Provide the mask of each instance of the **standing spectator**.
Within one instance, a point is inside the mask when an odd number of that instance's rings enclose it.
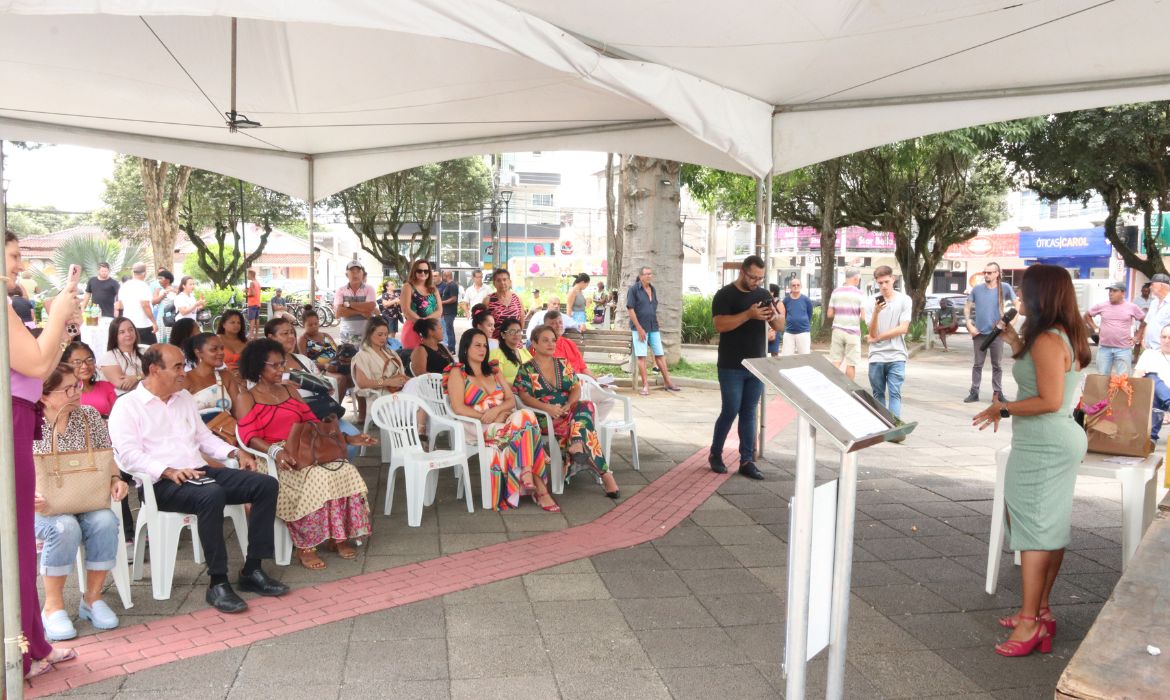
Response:
[[[1039,264],[1028,267],[1021,281],[1026,320],[1018,334],[1009,324],[1002,331],[1015,359],[1012,372],[1018,386],[1017,400],[1007,403],[997,400],[973,418],[973,424],[981,430],[992,424],[997,430],[1001,417],[1012,417],[1011,452],[1006,465],[1004,500],[1011,525],[1009,548],[1020,553],[1021,603],[1017,614],[999,619],[999,625],[1013,630],[1007,641],[994,647],[998,654],[1010,657],[1027,656],[1039,646],[1042,653],[1050,651],[1057,622],[1050,608],[1050,595],[1057,578],[1071,534],[1070,521],[1078,469],[1086,453],[1086,433],[1073,419],[1070,411],[1079,393],[1080,374],[1092,356],[1069,272],[1059,266]]]
[[[766,327],[780,328],[782,321],[775,302],[767,290],[759,286],[765,276],[765,263],[759,256],[751,255],[744,259],[738,279],[715,293],[712,304],[714,327],[720,334],[718,349],[717,371],[721,394],[721,412],[715,424],[709,459],[710,470],[720,474],[728,472],[723,460],[724,445],[732,424],[738,418],[740,464],[739,474],[757,480],[765,478],[754,462],[756,410],[764,389],[763,383],[742,365],[742,360],[763,357],[766,351]]]
[[[1150,304],[1151,288],[1151,283],[1147,282],[1140,287],[1140,296],[1133,302],[1144,312],[1148,310]]]
[[[34,305],[25,295],[25,291],[21,285],[14,285],[9,288],[9,294],[11,307],[25,326],[32,329],[37,327],[34,317]]]
[[[405,349],[411,350],[418,347],[424,334],[417,326],[417,322],[424,319],[431,319],[439,323],[442,310],[434,280],[433,269],[428,261],[422,259],[413,261],[408,276],[408,280],[402,290],[407,299],[407,303],[401,306],[405,320],[402,335],[402,344]]]
[[[587,323],[586,312],[587,299],[585,295],[585,291],[591,279],[588,274],[582,273],[575,278],[567,296],[566,305],[568,308],[570,317],[578,327],[582,327]]]
[[[649,395],[649,385],[646,359],[648,352],[653,352],[655,363],[662,375],[666,391],[682,391],[671,379],[665,359],[657,313],[659,298],[656,290],[652,284],[653,276],[652,268],[645,266],[640,269],[639,275],[627,291],[626,302],[632,339],[632,349],[636,358],[642,386],[639,392],[643,397]]]
[[[113,302],[118,301],[118,288],[122,286],[110,274],[110,262],[97,262],[97,277],[91,277],[85,284],[85,297],[81,304],[82,309],[89,307],[90,301],[94,302],[101,311],[101,317],[97,323],[103,327],[109,327],[110,322],[113,318]]]
[[[1097,369],[1099,373],[1108,376],[1112,374],[1129,374],[1131,370],[1134,340],[1133,333],[1134,321],[1141,321],[1144,317],[1144,312],[1135,304],[1125,299],[1125,284],[1115,282],[1109,285],[1109,301],[1096,304],[1083,315],[1093,333],[1099,333],[1097,360]],[[1100,316],[1100,328],[1093,320],[1094,316]]]
[[[454,322],[458,312],[458,304],[460,293],[460,288],[454,280],[452,272],[448,270],[442,273],[442,280],[438,286],[438,290],[442,312],[442,318],[444,334],[444,341],[449,350],[455,351],[456,343],[454,327]]]
[[[483,282],[483,271],[478,269],[472,272],[472,283],[463,290],[461,302],[470,315],[470,310],[485,301],[492,291],[490,287]]]
[[[970,391],[964,402],[968,403],[978,401],[982,374],[988,352],[991,356],[993,396],[1001,402],[1005,400],[1002,391],[1002,370],[1001,363],[1004,340],[1002,336],[997,337],[985,352],[981,344],[1003,315],[1005,303],[1015,303],[1016,297],[1011,287],[1002,283],[1000,265],[990,261],[983,271],[985,284],[974,286],[964,307],[965,326],[972,337],[974,357],[971,376],[972,380]],[[972,321],[972,310],[974,310],[974,321]]]
[[[523,322],[525,312],[521,298],[511,289],[511,279],[509,271],[503,267],[493,270],[491,281],[496,291],[487,297],[487,306],[496,323],[495,339],[499,340],[499,329],[504,319],[509,318],[514,318]]]
[[[770,326],[767,329],[767,337],[768,343],[767,352],[769,356],[774,357],[780,356],[783,335],[783,331],[775,329]],[[777,305],[781,304],[780,299],[781,290],[778,284],[769,284],[769,291]]]
[[[1154,386],[1154,394],[1150,440],[1157,442],[1165,411],[1170,410],[1170,354],[1170,325],[1160,333],[1160,348],[1156,351],[1146,351],[1141,354],[1133,370],[1134,376],[1152,379]]]
[[[377,312],[376,291],[364,283],[365,269],[358,260],[350,260],[346,266],[347,284],[337,290],[334,297],[335,314],[340,320],[339,336],[342,343],[359,344],[364,336],[367,320]]]
[[[184,276],[180,281],[178,293],[174,296],[175,312],[175,320],[188,319],[195,320],[199,311],[204,308],[205,304],[202,298],[197,299],[195,295],[195,279],[190,276]]]
[[[826,318],[832,322],[832,331],[829,358],[837,367],[843,369],[850,380],[855,378],[856,368],[860,361],[860,322],[863,297],[860,288],[860,270],[850,267],[845,270],[845,283],[832,292],[826,311]]]
[[[177,290],[174,285],[174,275],[164,268],[157,271],[155,282],[151,284],[152,295],[153,317],[158,327],[160,342],[167,342],[169,338],[169,329],[163,321],[164,312],[176,296]]]
[[[395,337],[399,331],[399,325],[402,320],[401,297],[394,281],[390,279],[385,279],[382,286],[382,292],[379,299],[380,312],[383,318],[387,321],[391,338]]]
[[[872,303],[868,327],[869,357],[869,379],[873,396],[880,403],[886,406],[895,417],[900,419],[902,389],[908,352],[904,337],[909,329],[912,313],[912,302],[908,296],[894,289],[894,275],[891,267],[883,265],[874,270],[874,280],[879,289],[878,301]]]
[[[287,300],[283,297],[281,288],[275,288],[273,294],[269,302],[270,313],[269,314],[269,320],[274,318],[281,317],[296,325],[296,318],[287,310]]]
[[[1137,335],[1142,338],[1142,345],[1145,350],[1157,350],[1160,346],[1160,336],[1162,328],[1170,323],[1170,276],[1163,273],[1152,275],[1150,282],[1152,295],[1143,320]]]
[[[118,301],[122,303],[123,315],[131,321],[137,330],[139,343],[148,345],[157,343],[157,324],[154,319],[151,303],[153,296],[149,286],[145,281],[146,267],[145,263],[136,263],[132,269],[132,278],[121,285],[118,294]]]
[[[593,298],[594,305],[593,314],[593,325],[599,327],[604,327],[607,323],[606,310],[609,300],[609,294],[605,289],[605,282],[600,280],[597,284],[597,290]]]
[[[262,289],[257,279],[257,275],[255,269],[249,269],[247,275],[247,280],[245,318],[249,325],[248,333],[249,337],[259,337],[259,321]]]
[[[785,356],[796,354],[809,354],[811,350],[811,322],[813,311],[813,306],[810,298],[802,294],[802,282],[797,278],[792,278],[788,285],[789,290],[782,300],[784,313],[783,318],[785,325],[781,354]]]

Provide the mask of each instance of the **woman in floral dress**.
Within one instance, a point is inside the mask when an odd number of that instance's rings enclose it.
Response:
[[[523,403],[548,412],[553,418],[552,430],[569,459],[569,476],[586,469],[593,471],[601,479],[607,496],[616,499],[621,495],[610,468],[605,459],[595,426],[595,408],[591,402],[581,401],[581,385],[575,373],[564,361],[554,356],[556,339],[554,330],[546,325],[536,327],[532,334],[533,358],[521,366],[516,377],[515,388]]]
[[[412,350],[420,344],[421,338],[414,326],[417,320],[431,318],[441,321],[442,310],[433,278],[435,274],[427,260],[417,260],[412,263],[407,281],[402,290],[402,294],[409,297],[409,301],[401,306],[405,320],[400,338],[403,348]]]
[[[559,508],[548,491],[548,457],[541,440],[540,426],[535,414],[528,410],[516,410],[511,389],[502,378],[497,364],[488,360],[488,338],[484,332],[473,328],[464,333],[460,340],[459,362],[448,368],[444,375],[444,381],[454,413],[481,421],[485,441],[491,454],[491,501],[493,509],[506,510],[518,507],[521,496],[528,495],[546,511],[559,512]],[[477,443],[474,426],[466,425],[469,442]]]

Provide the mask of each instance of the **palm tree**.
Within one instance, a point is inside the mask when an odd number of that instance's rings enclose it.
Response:
[[[81,281],[85,281],[97,274],[98,263],[109,262],[111,276],[117,279],[130,274],[134,265],[145,260],[145,250],[141,243],[134,241],[123,241],[86,235],[79,235],[65,240],[53,253],[50,265],[33,269],[33,274],[39,289],[44,290],[47,295],[55,295],[65,282],[70,264],[81,265]]]

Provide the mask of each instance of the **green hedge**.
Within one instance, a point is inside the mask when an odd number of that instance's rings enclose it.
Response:
[[[712,296],[696,295],[692,294],[683,296],[682,321],[682,339],[684,343],[695,344],[705,343],[716,336],[716,333],[711,312]]]

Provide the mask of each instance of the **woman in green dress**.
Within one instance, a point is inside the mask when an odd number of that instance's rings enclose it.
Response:
[[[1000,620],[1001,625],[1013,630],[1008,640],[995,648],[1003,656],[1026,656],[1037,648],[1043,653],[1050,652],[1057,625],[1049,606],[1049,597],[1070,539],[1071,510],[1077,471],[1088,447],[1084,430],[1072,419],[1071,405],[1079,383],[1079,372],[1091,361],[1091,352],[1069,273],[1063,268],[1051,265],[1031,265],[1024,274],[1020,294],[1026,320],[1018,334],[1009,324],[1002,333],[1014,353],[1013,376],[1018,386],[1017,401],[1002,403],[996,400],[972,420],[979,429],[998,426],[1001,417],[1013,417],[1012,451],[1006,467],[1005,500],[1009,517],[1010,549],[1021,552],[1022,604],[1017,614]]]
[[[620,497],[620,492],[603,452],[595,426],[595,408],[591,402],[580,400],[582,387],[572,368],[564,361],[554,356],[556,341],[554,329],[542,324],[532,331],[533,357],[519,367],[514,385],[516,393],[526,405],[548,412],[554,420],[549,432],[559,440],[562,450],[568,456],[570,469],[569,476],[584,470],[592,470],[601,480],[607,496],[616,499]]]

